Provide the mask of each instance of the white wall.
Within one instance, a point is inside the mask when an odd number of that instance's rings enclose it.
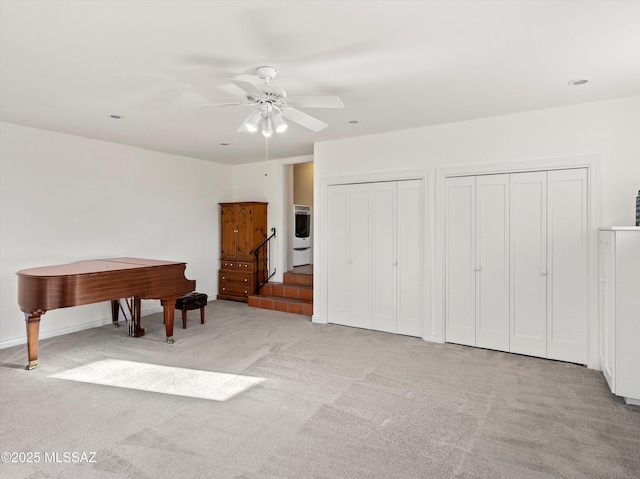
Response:
[[[186,278],[196,280],[197,289],[216,299],[219,250],[219,202],[232,198],[232,167],[209,162],[0,122],[0,348],[26,342],[24,318],[17,305],[17,271],[25,268],[66,263],[84,259],[126,256],[183,261],[187,263]],[[108,302],[47,312],[42,318],[39,337],[44,338],[110,322],[110,307]],[[159,301],[143,301],[143,308],[147,313],[161,308]]]
[[[594,190],[601,192],[594,207],[601,217],[597,216],[592,226],[594,230],[601,225],[632,225],[635,221],[634,199],[640,187],[640,97],[626,98],[516,114],[360,137],[316,144],[314,160],[315,177],[314,260],[314,322],[326,322],[325,306],[326,302],[323,262],[325,246],[322,234],[324,187],[336,178],[373,178],[396,177],[404,171],[432,171],[434,179],[442,169],[457,167],[473,169],[483,165],[541,162],[552,167],[554,163],[577,157],[599,157],[598,177],[593,178]],[[427,243],[432,249],[438,234],[433,216],[437,208],[434,180],[427,188],[428,213],[427,224],[432,226]],[[436,307],[434,317],[426,321],[431,323],[441,321],[441,311]],[[429,336],[431,324],[426,324],[425,335]],[[426,267],[433,270],[433,263]],[[436,339],[443,340],[441,333]],[[432,294],[431,288],[425,295]],[[437,271],[433,278],[437,280]]]
[[[635,224],[634,199],[640,186],[640,97],[626,98],[516,114],[360,137],[315,144],[315,191],[322,179],[338,176],[467,165],[601,155],[602,213],[603,225]]]
[[[292,186],[291,173],[286,167],[288,165],[312,161],[312,156],[304,156],[277,160],[263,161],[234,167],[233,178],[233,201],[259,201],[268,203],[268,235],[271,235],[271,228],[276,228],[276,237],[272,240],[271,253],[271,268],[276,267],[276,273],[271,280],[281,282],[283,278],[283,273],[287,271],[288,254],[287,247],[288,243],[289,215],[292,207],[290,190]]]
[[[215,297],[219,264],[219,201],[268,201],[268,225],[279,232],[273,249],[278,282],[286,269],[287,189],[286,165],[313,160],[315,173],[314,260],[315,266],[314,321],[325,322],[324,307],[321,228],[322,221],[321,184],[335,177],[401,177],[403,172],[432,171],[457,166],[494,164],[543,160],[552,164],[557,159],[594,155],[600,157],[600,176],[594,180],[601,193],[602,226],[634,223],[634,199],[640,185],[640,96],[381,134],[316,144],[314,157],[301,157],[232,167],[8,124],[0,124],[0,191],[0,346],[25,342],[24,319],[17,306],[15,272],[23,268],[68,262],[83,258],[118,256],[142,256],[187,261],[187,277],[197,281],[198,289]],[[103,304],[48,312],[41,321],[41,337],[109,321],[109,305]],[[431,214],[435,208],[434,182],[427,183],[427,200]],[[183,227],[175,218],[185,218]]]

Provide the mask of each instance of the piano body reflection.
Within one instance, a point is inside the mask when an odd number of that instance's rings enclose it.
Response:
[[[186,263],[125,257],[99,260],[89,260],[60,265],[25,269],[18,272],[18,303],[21,310],[25,315],[27,335],[29,363],[27,369],[34,369],[38,363],[39,324],[42,315],[50,310],[111,300],[113,321],[117,323],[119,298],[134,298],[134,314],[131,320],[138,319],[138,336],[143,334],[139,327],[140,299],[159,299],[163,307],[167,343],[173,343],[173,329],[175,305],[177,298],[196,289],[195,281],[186,279],[185,274]]]

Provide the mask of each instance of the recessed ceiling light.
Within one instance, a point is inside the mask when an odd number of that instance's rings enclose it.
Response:
[[[123,119],[124,117],[124,116],[113,114],[109,116],[111,117],[109,118],[118,119]]]
[[[351,119],[353,120],[348,120],[348,123],[351,124],[355,124],[359,123],[359,120]]]
[[[567,83],[571,86],[578,86],[586,84],[590,80],[586,79],[575,79]]]
[[[230,144],[226,142],[222,142],[218,144],[221,146],[227,146]]]

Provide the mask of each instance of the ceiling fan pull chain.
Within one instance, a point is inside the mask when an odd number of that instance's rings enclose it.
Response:
[[[265,171],[264,176],[268,176],[267,170],[268,164],[268,142],[269,138],[265,136],[264,138],[265,142]]]

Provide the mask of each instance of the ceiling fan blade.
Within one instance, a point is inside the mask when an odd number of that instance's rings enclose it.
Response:
[[[247,102],[233,102],[231,103],[214,103],[192,104],[187,104],[179,106],[182,108],[196,108],[216,106],[242,106],[253,105],[253,103]]]
[[[329,125],[307,114],[292,108],[286,108],[281,110],[281,114],[286,118],[295,122],[313,131],[318,132],[326,128]]]
[[[263,92],[256,87],[256,86],[251,83],[244,81],[228,78],[227,80],[240,88],[250,95],[256,98],[266,98]]]
[[[344,108],[344,104],[341,99],[335,96],[292,96],[286,98],[286,101],[291,103],[297,107],[310,108]]]

